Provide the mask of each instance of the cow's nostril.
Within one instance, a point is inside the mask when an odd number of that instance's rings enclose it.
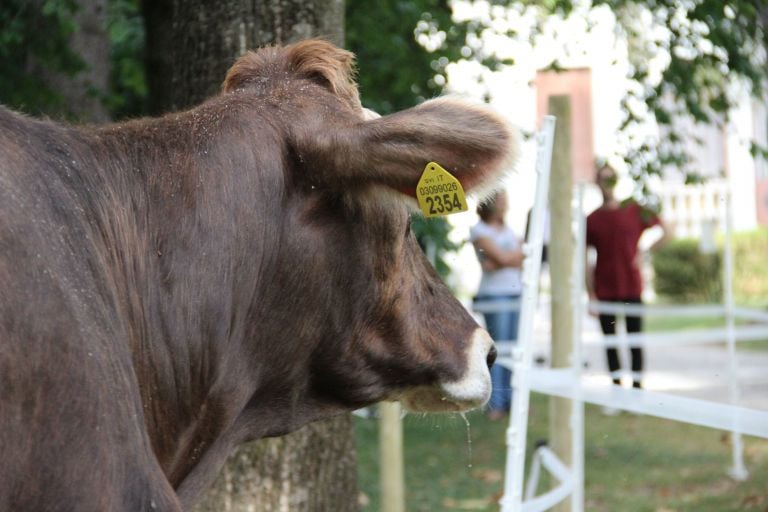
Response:
[[[489,369],[491,368],[495,361],[497,357],[497,352],[496,347],[492,346],[489,351],[486,358],[487,365]]]

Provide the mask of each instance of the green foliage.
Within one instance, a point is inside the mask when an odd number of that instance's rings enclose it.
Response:
[[[656,252],[653,257],[653,266],[655,274],[655,288],[657,293],[675,302],[722,302],[722,242],[716,254],[700,254],[696,240],[690,239],[674,240]],[[737,304],[762,307],[768,304],[768,236],[768,228],[761,228],[753,231],[736,233],[732,236],[733,264],[733,287],[734,299]]]
[[[658,294],[674,302],[722,302],[722,286],[721,258],[719,253],[703,254],[699,251],[698,241],[694,239],[682,239],[672,241],[654,253],[652,261],[655,277],[655,289]]]
[[[419,100],[433,93],[429,85],[433,74],[430,67],[433,57],[417,44],[413,32],[417,22],[421,19],[422,11],[409,2],[394,2],[347,0],[346,5],[346,23],[345,30],[346,46],[357,55],[360,91],[363,104],[382,115],[418,104]]]
[[[446,277],[451,271],[444,258],[449,253],[457,251],[461,246],[449,240],[448,235],[451,229],[450,224],[443,218],[426,218],[419,214],[412,215],[412,229],[420,244],[440,275]]]
[[[734,277],[734,298],[737,304],[760,306],[768,305],[768,228],[764,227],[754,231],[737,233],[733,237]]]
[[[62,95],[49,87],[44,78],[46,74],[61,73],[72,78],[87,68],[87,63],[70,49],[69,37],[80,28],[73,17],[79,8],[77,0],[46,0],[41,4],[27,0],[7,0],[0,4],[0,104],[35,115],[42,115],[53,112],[67,112]],[[104,100],[114,118],[139,115],[145,111],[144,104],[147,93],[143,59],[144,43],[144,30],[138,0],[108,0],[108,32],[110,40],[111,64],[110,90],[104,93]]]
[[[684,128],[679,125],[684,116],[690,116],[695,122],[723,124],[728,118],[729,111],[735,104],[731,89],[733,80],[738,79],[749,85],[756,98],[763,99],[768,72],[765,52],[768,47],[768,4],[763,0],[699,0],[684,2],[672,0],[524,0],[524,4],[541,6],[551,13],[570,14],[576,5],[608,6],[616,15],[619,26],[628,43],[631,68],[630,79],[636,83],[622,103],[626,116],[621,129],[625,131],[644,122],[645,115],[634,110],[630,105],[639,101],[645,104],[652,117],[666,134],[660,141],[651,143],[640,141],[623,156],[642,194],[649,194],[648,179],[666,168],[676,168],[684,172],[690,182],[698,179],[684,140],[676,134]],[[669,62],[662,69],[660,78],[652,65],[653,57],[660,54],[669,55]],[[661,31],[650,30],[638,21],[648,17]],[[753,151],[757,155],[765,152]]]
[[[688,152],[688,142],[678,134],[684,132],[677,124],[686,115],[698,122],[724,123],[734,102],[729,90],[733,79],[743,79],[757,96],[764,93],[763,83],[768,79],[765,52],[768,47],[768,4],[761,0],[699,0],[688,2],[676,0],[493,0],[491,4],[517,8],[531,6],[539,8],[541,13],[568,17],[585,5],[606,6],[613,10],[630,50],[631,78],[635,83],[622,103],[625,116],[621,129],[628,133],[645,121],[645,115],[628,106],[641,101],[665,134],[660,141],[635,140],[633,147],[623,156],[637,184],[637,195],[653,207],[650,181],[666,168],[680,169],[690,184],[701,181]],[[382,114],[407,107],[440,90],[447,64],[462,58],[471,58],[497,66],[498,62],[476,45],[467,43],[469,35],[478,35],[488,28],[485,21],[453,22],[448,1],[424,0],[392,2],[347,0],[347,45],[360,56],[360,85],[364,103]],[[426,52],[413,38],[426,32],[434,35],[443,32],[444,40],[433,52]],[[637,22],[648,15],[667,36],[654,40]],[[670,60],[659,77],[655,77],[650,64],[653,54],[668,53]],[[766,157],[768,151],[753,142],[752,155]],[[542,30],[539,26],[531,32],[531,44]],[[540,14],[538,23],[544,23],[548,18]],[[558,69],[556,59],[548,67]]]
[[[77,28],[72,16],[77,11],[77,2],[73,0],[46,0],[40,4],[26,0],[4,0],[0,5],[0,86],[0,102],[13,108],[33,114],[39,114],[60,108],[63,102],[60,94],[48,87],[41,76],[40,69],[72,76],[86,67],[84,61],[70,50],[67,39]]]
[[[382,1],[346,0],[346,46],[357,55],[359,67],[359,83],[363,104],[381,114],[386,114],[416,105],[425,99],[440,93],[445,79],[445,67],[449,62],[459,59],[461,48],[465,45],[468,24],[454,23],[451,19],[452,10],[445,0]],[[423,40],[432,36],[436,46],[429,51],[417,41],[417,36]]]
[[[762,97],[764,90],[763,84],[767,77],[763,52],[768,46],[768,34],[765,29],[768,12],[760,0],[701,0],[684,4],[675,0],[656,0],[652,9],[648,9],[657,25],[666,27],[668,38],[656,43],[650,43],[627,24],[621,13],[631,7],[648,3],[626,0],[599,0],[594,3],[608,5],[619,13],[619,21],[623,20],[627,36],[639,40],[634,46],[650,44],[654,51],[667,51],[670,59],[659,80],[654,80],[651,68],[639,58],[630,56],[634,70],[632,78],[643,86],[628,96],[645,102],[658,124],[673,133],[680,128],[675,124],[685,113],[699,123],[722,123],[728,120],[729,111],[736,103],[729,90],[733,78],[739,78],[748,84],[756,97]],[[665,166],[677,167],[690,175],[696,171],[689,167],[690,159],[681,140],[664,140],[648,151],[638,149],[624,156],[639,182],[662,172]],[[626,107],[628,127],[643,121]]]
[[[138,116],[146,112],[147,85],[143,57],[145,46],[145,37],[144,24],[137,0],[109,0],[108,9],[108,24],[107,28],[111,45],[110,53],[111,67],[111,89],[107,99],[107,104],[114,119]]]

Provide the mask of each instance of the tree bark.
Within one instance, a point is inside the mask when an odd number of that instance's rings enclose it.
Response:
[[[251,49],[273,44],[284,44],[311,37],[322,37],[338,45],[343,44],[344,2],[339,0],[222,0],[213,2],[209,0],[144,0],[143,9],[146,22],[147,46],[146,66],[150,94],[149,109],[153,113],[182,109],[197,104],[218,91],[227,70],[235,59]]]
[[[214,485],[195,508],[195,512],[242,512],[265,511],[296,512],[308,511],[321,512],[351,512],[358,511],[354,439],[351,434],[352,420],[349,414],[326,421],[312,424],[296,432],[280,438],[259,441],[242,446],[230,459]]]
[[[322,37],[339,45],[343,43],[344,0],[145,0],[142,5],[147,33],[146,58],[150,112],[156,114],[190,107],[215,94],[234,60],[250,49],[271,44],[283,44],[310,37]],[[344,512],[357,510],[356,458],[351,418],[347,415],[311,425],[283,438],[262,440],[242,447],[231,457],[214,486],[194,509],[198,512],[283,511]]]

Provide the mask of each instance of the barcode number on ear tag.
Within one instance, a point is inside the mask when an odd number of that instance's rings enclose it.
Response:
[[[425,217],[443,216],[468,210],[465,194],[461,183],[452,175],[438,164],[430,161],[426,166],[417,186],[416,195],[419,205]]]

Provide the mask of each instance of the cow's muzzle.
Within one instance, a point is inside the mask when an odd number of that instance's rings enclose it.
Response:
[[[483,329],[478,328],[474,332],[465,352],[467,359],[466,371],[459,380],[438,383],[434,386],[424,386],[406,391],[400,398],[404,406],[411,411],[424,412],[460,412],[483,406],[490,397],[492,387],[489,369],[495,361],[497,353],[490,335]]]

